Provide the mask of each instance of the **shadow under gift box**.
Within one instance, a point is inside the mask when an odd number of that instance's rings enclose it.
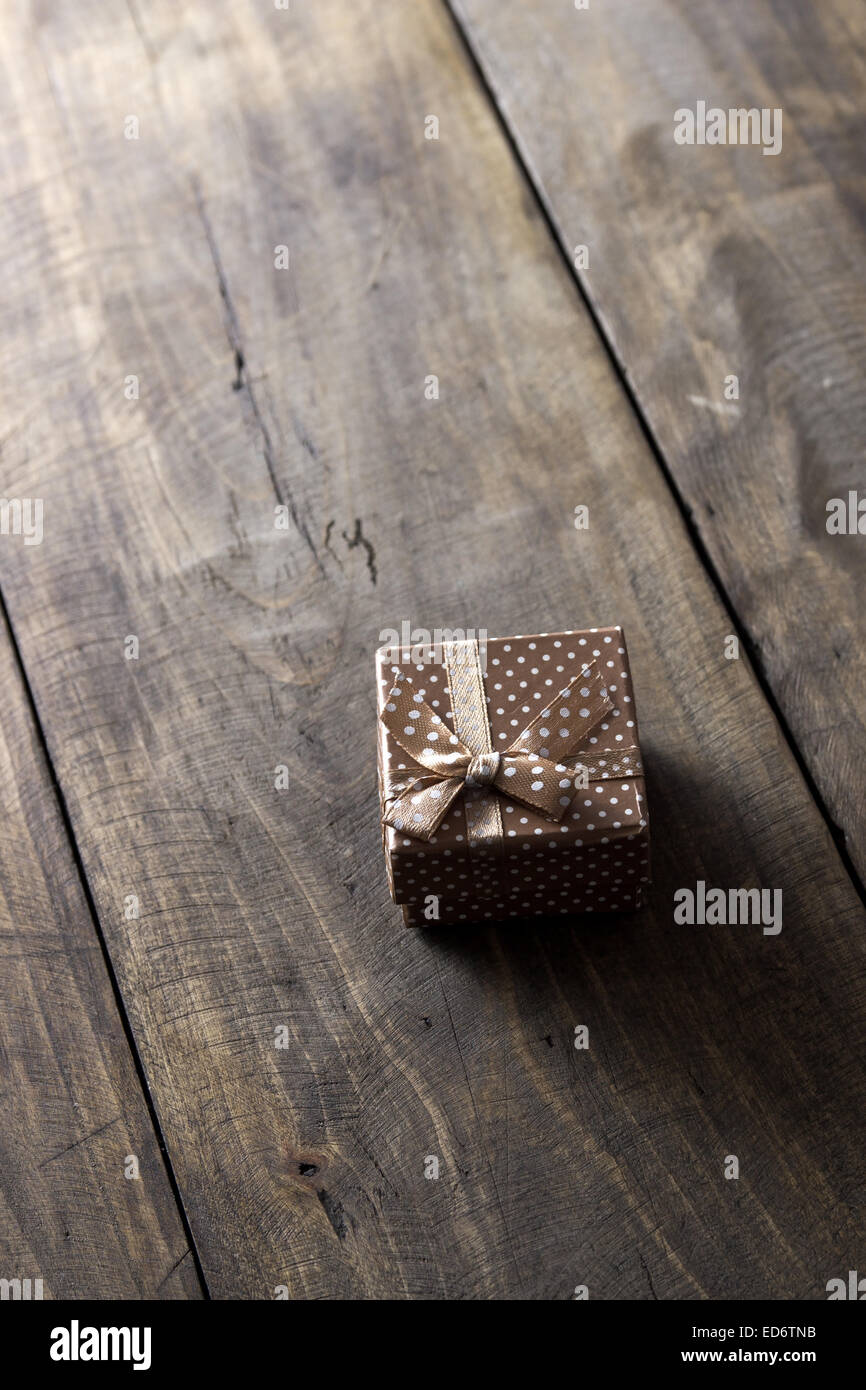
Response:
[[[503,825],[502,842],[494,848],[469,847],[464,795],[457,796],[434,836],[427,842],[383,823],[383,842],[391,896],[401,906],[406,926],[435,926],[502,918],[638,910],[649,881],[649,829],[633,690],[624,635],[619,626],[487,640],[484,684],[492,748],[503,753],[528,724],[554,700],[562,687],[591,662],[601,671],[613,708],[574,749],[569,759],[587,769],[588,786],[577,790],[561,821],[554,821],[496,791]],[[454,725],[442,646],[421,645],[413,647],[382,647],[376,652],[377,709],[381,716],[396,678],[401,676],[448,725]],[[378,744],[380,807],[385,815],[386,769],[394,775],[422,772],[379,720]]]

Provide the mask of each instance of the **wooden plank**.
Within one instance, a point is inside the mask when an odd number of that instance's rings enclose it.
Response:
[[[18,395],[6,446],[9,488],[45,498],[46,540],[0,571],[211,1292],[224,1297],[568,1298],[580,1283],[595,1297],[823,1296],[826,1279],[857,1264],[862,1248],[857,1124],[863,1108],[864,913],[747,664],[723,656],[728,623],[445,13],[438,3],[270,6],[152,3],[135,24],[122,6],[83,0],[5,35],[4,75],[22,118],[1,131],[6,170],[29,170],[29,189],[3,209],[10,303],[3,366]],[[650,911],[618,921],[443,934],[405,931],[387,896],[377,823],[372,653],[382,628],[413,624],[486,627],[492,634],[621,621],[628,633],[653,799],[657,885]],[[697,881],[784,889],[784,930],[683,928],[672,921],[672,889]],[[574,530],[574,507],[590,506],[590,529]],[[130,892],[141,902],[134,926],[121,913]],[[723,1178],[729,1153],[740,1156],[740,1181]],[[578,1024],[590,1026],[590,1050],[572,1046]],[[427,115],[440,117],[440,140],[424,140]],[[128,114],[139,117],[139,140],[122,138]],[[138,377],[139,399],[124,400],[126,377]],[[286,245],[291,267],[275,269],[275,247]],[[289,791],[275,789],[276,767],[288,767]]]
[[[22,1281],[19,1291],[10,1282],[9,1297],[53,1298],[176,1299],[200,1297],[200,1286],[118,1012],[107,969],[67,839],[4,620],[0,619],[0,687],[3,693],[3,719],[0,728],[0,962],[0,1105],[3,1117],[0,1157],[0,1279]]]
[[[860,595],[866,576],[863,535],[827,533],[830,500],[866,495],[862,442],[866,428],[866,233],[862,128],[859,114],[866,75],[866,23],[857,1],[737,0],[610,0],[581,11],[560,0],[454,0],[453,6],[547,208],[570,263],[581,246],[576,272],[643,413],[832,821],[838,826],[862,882],[866,879],[866,619]],[[781,150],[775,157],[754,146],[676,144],[674,112],[697,109],[699,99],[709,107],[781,110]]]

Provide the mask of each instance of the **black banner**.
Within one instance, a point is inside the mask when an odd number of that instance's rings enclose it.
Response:
[[[465,1371],[466,1346],[474,1345],[488,1375],[500,1364],[513,1371],[514,1340],[543,1374],[553,1354],[602,1371],[653,1374],[712,1366],[799,1366],[832,1374],[853,1363],[862,1343],[864,1323],[857,1309],[836,1306],[842,1298],[816,1303],[622,1303],[586,1301],[557,1314],[551,1306],[490,1305],[464,1304],[448,1315],[441,1307],[419,1311],[390,1304],[386,1322],[378,1323],[379,1305],[313,1304],[293,1307],[281,1302],[71,1302],[5,1301],[0,1309],[7,1353],[26,1372],[36,1370],[61,1384],[70,1376],[92,1378],[107,1369],[112,1375],[225,1374],[230,1366],[283,1376],[297,1372],[297,1351],[304,1347],[334,1369],[351,1355],[353,1376],[374,1348],[399,1351],[405,1332],[411,1330],[422,1353],[423,1381],[428,1382],[438,1360],[446,1376]],[[473,1333],[456,1343],[443,1337],[443,1318],[456,1317],[455,1330]],[[393,1362],[388,1376],[418,1375],[417,1360],[412,1365]],[[478,1338],[479,1310],[485,1334]],[[555,1344],[537,1339],[542,1330]]]

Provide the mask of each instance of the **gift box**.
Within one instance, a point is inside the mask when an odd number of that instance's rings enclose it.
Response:
[[[526,916],[636,910],[650,881],[648,820],[635,704],[625,639],[620,626],[482,640],[442,633],[442,640],[381,647],[376,653],[379,791],[384,851],[392,899],[401,906],[406,926],[428,926]]]

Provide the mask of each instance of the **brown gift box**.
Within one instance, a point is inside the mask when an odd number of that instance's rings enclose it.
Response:
[[[382,647],[376,652],[379,786],[384,848],[391,894],[409,927],[528,916],[636,910],[649,883],[649,832],[635,706],[625,639],[619,626],[487,640],[478,647],[492,750],[504,756],[531,722],[542,725],[534,745],[538,755],[557,754],[546,746],[567,733],[555,705],[567,698],[563,688],[571,681],[575,697],[581,688],[575,677],[592,680],[605,700],[603,718],[586,708],[579,711],[594,720],[557,769],[564,792],[555,819],[493,787],[454,795],[441,823],[427,839],[417,838],[402,807],[410,807],[412,789],[433,781],[382,720],[397,694],[424,710],[448,734],[454,726],[445,643]],[[471,842],[472,796],[495,797],[502,821],[495,844]],[[397,733],[405,719],[395,714],[391,722]],[[385,823],[386,815],[402,827]]]

